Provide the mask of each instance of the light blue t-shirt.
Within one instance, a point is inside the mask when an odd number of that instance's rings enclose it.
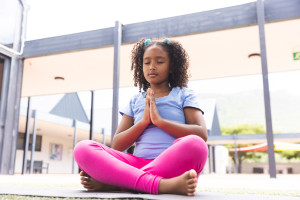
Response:
[[[178,87],[174,87],[171,91],[168,96],[161,97],[155,99],[157,108],[162,118],[172,121],[184,124],[186,123],[183,108],[186,107],[193,107],[198,109],[202,112],[198,104],[198,98],[192,90],[185,88],[181,89]],[[134,151],[134,155],[142,158],[149,159],[153,159],[155,158],[170,146],[171,146],[176,138],[167,132],[163,130],[152,124],[150,124],[138,138],[136,142],[136,146]],[[134,118],[134,124],[135,124],[142,119],[144,112],[146,96],[146,91],[136,95],[132,98],[127,106],[120,110],[121,115],[125,114]]]

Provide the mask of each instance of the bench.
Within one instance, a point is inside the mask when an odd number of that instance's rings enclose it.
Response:
[[[33,173],[42,173],[43,169],[46,169],[46,173],[48,173],[49,165],[49,163],[45,163],[45,167],[43,164],[44,164],[42,160],[35,160],[33,166]],[[27,160],[27,169],[28,173],[30,171],[30,167],[31,163],[30,160]]]

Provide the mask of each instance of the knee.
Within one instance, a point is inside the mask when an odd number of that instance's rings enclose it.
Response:
[[[78,162],[85,157],[86,157],[87,154],[93,141],[89,140],[83,140],[79,142],[78,142],[75,147],[73,151],[74,159],[75,157],[76,162]]]
[[[208,153],[208,150],[207,145],[204,140],[200,137],[195,135],[189,135],[182,138],[182,143],[183,143],[186,154],[198,156],[201,155],[205,157],[207,157]]]
[[[83,141],[78,142],[74,148],[74,154],[78,152],[80,152],[88,146],[89,146],[89,145],[91,141],[89,140],[81,140]]]

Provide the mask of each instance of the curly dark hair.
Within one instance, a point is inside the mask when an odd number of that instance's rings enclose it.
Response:
[[[134,86],[138,86],[140,93],[142,88],[145,92],[150,86],[150,84],[146,80],[143,73],[143,58],[145,50],[151,46],[155,45],[159,45],[165,49],[168,54],[170,61],[170,68],[172,72],[169,76],[169,84],[171,88],[178,87],[182,88],[187,86],[188,79],[190,75],[188,71],[189,65],[189,58],[187,53],[180,43],[171,39],[167,42],[162,42],[157,40],[151,41],[145,45],[145,39],[141,39],[141,40],[137,42],[133,48],[131,56],[131,60],[132,64],[130,69],[134,71]]]

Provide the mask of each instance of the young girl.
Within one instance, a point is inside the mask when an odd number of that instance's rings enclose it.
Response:
[[[134,84],[139,86],[140,93],[132,98],[127,106],[121,111],[122,119],[114,137],[112,149],[102,144],[93,141],[85,140],[78,143],[73,151],[75,159],[81,170],[81,184],[89,191],[113,191],[117,190],[134,191],[155,194],[178,194],[191,196],[195,195],[197,180],[206,162],[207,156],[207,132],[202,110],[200,109],[196,95],[187,88],[189,63],[187,53],[178,42],[167,39],[163,41],[154,41],[143,39],[136,44],[132,51],[132,69],[134,73]],[[136,145],[133,155],[123,152],[134,144]]]

